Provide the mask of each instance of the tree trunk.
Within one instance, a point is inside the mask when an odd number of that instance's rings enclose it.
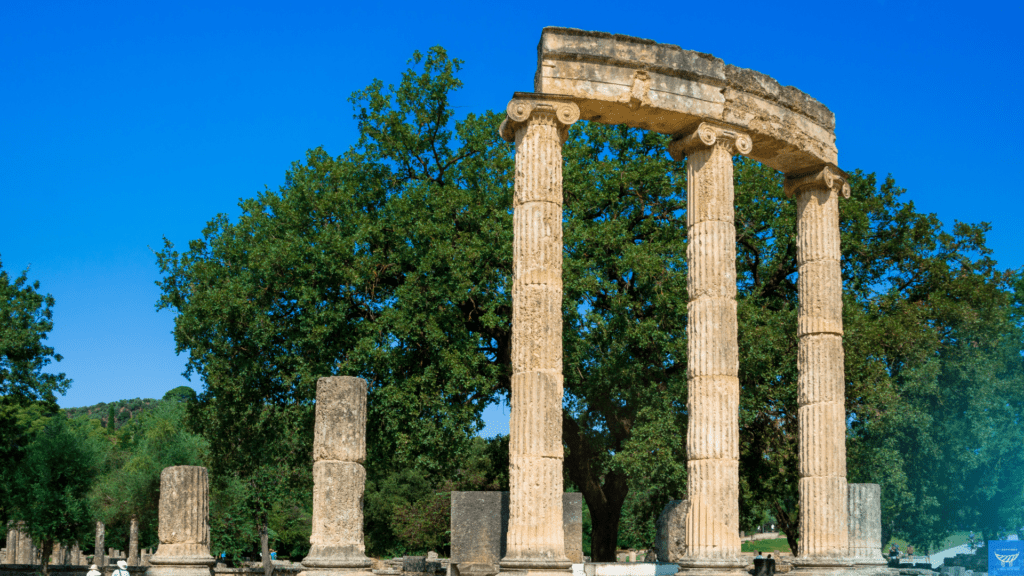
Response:
[[[794,513],[787,512],[777,500],[774,504],[776,519],[778,523],[778,527],[785,533],[787,541],[794,556],[799,556],[798,542],[799,534],[799,515]]]
[[[131,518],[129,547],[128,556],[128,564],[132,566],[139,566],[139,560],[138,539],[139,531],[137,515],[133,514]]]
[[[42,545],[41,556],[42,572],[44,576],[49,576],[49,560],[53,550],[53,539],[51,538],[43,540]]]
[[[264,573],[264,576],[272,576],[273,570],[273,566],[270,555],[269,546],[268,527],[264,522],[260,527],[261,550]]]
[[[629,490],[626,476],[619,471],[605,472],[602,483],[597,470],[591,467],[591,461],[597,456],[597,450],[591,446],[574,420],[564,415],[563,420],[563,440],[568,448],[564,462],[565,468],[571,480],[580,489],[591,515],[592,522],[591,555],[593,562],[616,562],[617,538],[622,507]]]

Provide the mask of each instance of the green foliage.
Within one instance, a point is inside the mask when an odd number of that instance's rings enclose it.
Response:
[[[12,515],[12,499],[16,493],[15,478],[24,461],[28,448],[32,441],[57,412],[58,408],[55,403],[48,401],[30,401],[18,396],[11,395],[0,397],[0,461],[4,461],[4,466],[0,467],[0,525],[6,525],[7,521],[16,520]]]
[[[0,396],[15,395],[29,400],[52,399],[54,393],[65,393],[71,383],[64,373],[54,374],[43,373],[43,369],[52,361],[60,362],[63,358],[52,349],[42,343],[53,328],[51,308],[56,304],[53,296],[38,294],[39,284],[38,280],[28,285],[27,270],[12,281],[0,262]]]
[[[25,523],[25,530],[35,541],[40,543],[44,558],[48,557],[54,543],[69,545],[85,536],[93,526],[94,518],[86,495],[99,471],[103,449],[95,434],[90,433],[90,423],[82,421],[70,421],[59,417],[50,419],[28,447],[25,459],[17,469],[13,502],[15,516]]]
[[[183,424],[185,416],[185,405],[174,402],[161,401],[153,409],[134,419],[107,439],[111,446],[104,463],[104,471],[91,488],[90,497],[98,518],[107,525],[105,540],[108,545],[127,550],[130,522],[133,515],[138,517],[140,548],[157,546],[160,475],[165,467],[181,465],[205,466],[209,450],[208,444],[205,439],[186,430]]]
[[[130,400],[119,400],[108,403],[102,402],[91,406],[67,408],[62,409],[69,418],[84,416],[98,420],[105,425],[111,420],[111,414],[113,414],[114,429],[119,429],[133,419],[138,417],[145,412],[153,409],[159,404],[159,400],[135,398]]]

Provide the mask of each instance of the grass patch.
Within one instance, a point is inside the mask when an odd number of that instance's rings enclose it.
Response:
[[[968,536],[969,532],[958,532],[949,536],[940,543],[937,547],[932,549],[930,552],[941,552],[950,548],[964,544],[968,541]],[[893,543],[897,544],[902,552],[907,551],[908,542],[899,538],[892,538],[883,548],[884,553],[887,555],[889,549]],[[929,551],[922,547],[915,544],[915,556],[922,555],[927,555]],[[976,536],[976,543],[980,544],[980,536]]]
[[[768,539],[752,541],[745,541],[741,543],[741,551],[745,553],[753,553],[760,550],[763,554],[781,552],[791,553],[790,547],[786,538],[779,538],[777,539]]]

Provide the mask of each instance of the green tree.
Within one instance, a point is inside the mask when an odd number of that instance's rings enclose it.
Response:
[[[26,420],[25,415],[37,410],[37,416],[51,415],[56,407],[54,393],[65,393],[72,382],[63,373],[53,374],[42,372],[53,361],[60,362],[63,358],[43,342],[53,328],[52,311],[55,301],[52,296],[38,293],[39,282],[28,283],[27,270],[13,280],[3,268],[0,261],[0,456],[5,464],[0,470],[0,525],[12,520],[10,515],[13,475],[20,465],[33,432],[32,418]]]
[[[152,547],[158,543],[158,523],[160,476],[163,469],[170,466],[185,465],[200,466],[206,463],[209,447],[205,439],[184,429],[186,405],[173,401],[162,400],[153,409],[123,426],[115,433],[107,427],[107,440],[111,445],[104,463],[104,469],[90,489],[90,500],[99,520],[107,525],[106,542],[121,549],[128,549],[130,523],[133,516],[138,519],[140,547]]]
[[[54,543],[69,545],[83,538],[93,527],[94,518],[88,502],[87,493],[98,472],[102,457],[102,448],[94,434],[89,434],[89,422],[69,421],[64,417],[51,418],[29,446],[24,460],[18,469],[15,480],[16,492],[13,499],[16,514],[25,524],[25,531],[35,541],[41,543],[44,575],[49,573],[48,562]]]
[[[383,497],[408,493],[407,501],[367,512],[368,543],[396,537],[394,511],[438,491],[459,475],[458,464],[470,450],[485,405],[509,396],[513,146],[496,137],[503,116],[489,112],[455,121],[449,97],[462,85],[456,76],[461,64],[439,48],[416,55],[398,87],[375,82],[352,96],[361,139],[337,159],[316,148],[288,172],[283,187],[244,201],[237,223],[218,215],[181,255],[168,241],[159,253],[161,306],[176,310],[175,343],[205,384],[193,413],[196,429],[213,440],[215,463],[250,471],[268,461],[308,479],[315,380],[322,375],[345,374],[365,377],[369,387],[368,497],[390,482],[406,482]],[[580,121],[571,128],[565,145],[564,222],[565,403],[562,417],[567,485],[581,490],[593,522],[592,557],[612,560],[626,508],[625,538],[649,543],[654,517],[667,500],[685,491],[686,376],[685,166],[667,157],[668,136]],[[943,462],[985,453],[979,465],[1001,458],[1002,484],[988,485],[987,502],[1018,487],[1007,451],[989,440],[1020,420],[1012,386],[1019,371],[1020,320],[990,321],[1010,314],[1015,274],[999,275],[984,249],[984,226],[956,225],[948,234],[935,216],[916,213],[890,178],[879,186],[873,175],[853,174],[854,197],[841,205],[851,479],[883,483],[887,520],[898,514],[914,534],[933,534],[932,505],[955,485],[919,458],[915,442],[891,443],[925,415],[944,415],[944,426],[923,428],[931,446],[954,446]],[[747,159],[736,162],[741,402],[741,518],[748,529],[770,512],[796,547],[798,537],[795,205],[782,192],[782,175]],[[975,399],[988,398],[988,424],[976,426],[972,445],[947,423],[965,418],[942,401],[942,394],[955,393],[968,362],[977,362]],[[952,353],[970,343],[955,331],[962,324],[987,335],[981,342],[1004,342],[1002,360]]]
[[[52,311],[55,301],[51,295],[40,295],[38,280],[28,285],[27,270],[12,281],[0,262],[0,396],[16,395],[33,400],[43,399],[55,393],[65,393],[71,383],[64,373],[54,374],[44,373],[43,369],[52,361],[60,362],[63,358],[52,349],[42,343],[53,328]]]

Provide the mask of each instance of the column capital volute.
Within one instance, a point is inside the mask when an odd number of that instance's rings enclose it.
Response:
[[[841,195],[845,198],[849,198],[851,193],[848,175],[833,164],[827,164],[813,171],[792,176],[788,175],[784,182],[784,191],[787,196],[793,197],[802,190],[809,187],[828,190]]]
[[[517,129],[527,124],[529,120],[537,114],[553,117],[564,140],[568,126],[579,120],[580,116],[579,106],[570,97],[561,95],[536,93],[516,92],[506,108],[507,117],[502,123],[499,129],[500,136],[507,141],[511,142],[515,141]]]
[[[700,123],[693,132],[682,132],[669,144],[669,152],[676,161],[680,161],[692,151],[697,149],[720,145],[729,146],[731,154],[739,153],[745,155],[752,151],[752,140],[748,134],[733,126],[705,121]]]

